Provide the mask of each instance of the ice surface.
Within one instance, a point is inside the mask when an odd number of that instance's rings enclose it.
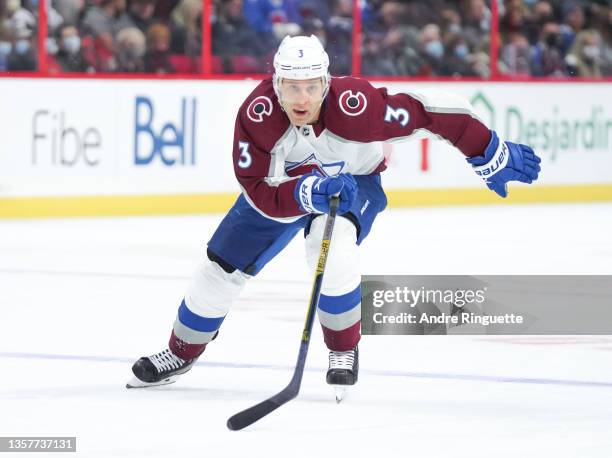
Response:
[[[229,432],[224,425],[229,416],[279,391],[290,379],[299,344],[312,276],[305,266],[303,242],[300,236],[251,283],[224,323],[220,335],[194,369],[174,385],[150,390],[125,390],[132,362],[141,355],[157,352],[165,346],[176,310],[191,274],[221,216],[159,218],[79,219],[0,222],[0,436],[78,436],[78,456],[89,457],[381,457],[609,457],[612,452],[612,337],[602,336],[563,337],[367,336],[362,339],[360,380],[339,406],[324,379],[327,353],[316,325],[300,396],[243,432]],[[362,251],[362,272],[370,274],[597,274],[612,274],[612,204],[516,206],[388,210],[378,219]]]

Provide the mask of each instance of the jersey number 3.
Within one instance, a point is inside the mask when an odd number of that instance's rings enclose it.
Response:
[[[250,145],[248,142],[239,141],[238,145],[240,150],[240,155],[237,164],[240,168],[246,169],[251,165],[252,161],[252,157],[248,149]]]
[[[388,105],[387,106],[384,121],[389,122],[398,121],[403,128],[408,124],[410,118],[409,114],[407,110],[403,108],[395,109]]]

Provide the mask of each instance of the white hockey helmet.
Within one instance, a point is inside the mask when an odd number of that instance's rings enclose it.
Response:
[[[279,89],[282,78],[298,80],[303,80],[312,79],[320,77],[323,79],[324,90],[323,99],[328,91],[331,77],[329,73],[329,58],[320,41],[314,34],[309,37],[305,36],[286,36],[282,41],[274,57],[273,65],[274,69],[273,84],[276,95],[280,99]]]

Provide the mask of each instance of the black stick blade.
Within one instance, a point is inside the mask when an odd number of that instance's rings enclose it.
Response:
[[[235,431],[240,430],[248,426],[262,418],[297,396],[297,390],[287,388],[276,395],[258,404],[236,414],[229,418],[227,422],[227,427],[231,430]]]

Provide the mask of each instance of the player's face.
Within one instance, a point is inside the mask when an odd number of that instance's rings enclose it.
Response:
[[[324,89],[322,77],[308,80],[300,80],[282,79],[280,86],[281,103],[288,116],[291,123],[295,125],[303,125],[317,120],[323,97]]]

